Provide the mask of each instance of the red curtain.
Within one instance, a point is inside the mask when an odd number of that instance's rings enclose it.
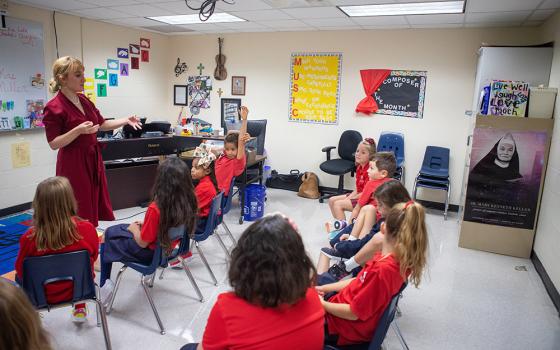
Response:
[[[377,111],[378,107],[376,102],[372,95],[379,87],[382,83],[385,78],[389,76],[391,70],[383,69],[369,69],[367,70],[361,70],[360,72],[365,93],[366,97],[360,101],[356,108],[356,112],[361,113],[367,114],[371,114]]]

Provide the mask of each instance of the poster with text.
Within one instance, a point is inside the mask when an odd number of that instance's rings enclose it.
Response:
[[[424,109],[427,74],[427,71],[397,70],[392,70],[390,74],[372,95],[376,102],[379,109],[374,113],[388,115],[418,118],[422,118]]]
[[[339,98],[340,92],[340,81],[342,57],[342,53],[292,53],[291,57],[290,82],[290,113],[289,120],[295,122],[329,124],[338,124],[338,119]]]
[[[488,114],[502,116],[511,116],[524,117],[525,115],[528,100],[529,90],[529,83],[514,81],[492,81],[489,102],[489,107]]]
[[[547,133],[543,131],[511,131],[502,129],[486,128],[475,128],[473,136],[473,142],[465,205],[464,220],[486,224],[526,229],[533,229],[537,207],[546,149]]]

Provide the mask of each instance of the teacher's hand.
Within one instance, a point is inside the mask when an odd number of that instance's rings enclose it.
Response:
[[[94,125],[91,121],[87,121],[78,125],[76,128],[78,130],[79,134],[92,134],[97,133],[98,129],[99,129],[99,125]]]
[[[142,124],[137,116],[134,115],[127,118],[127,124],[131,126],[136,130],[142,129]]]

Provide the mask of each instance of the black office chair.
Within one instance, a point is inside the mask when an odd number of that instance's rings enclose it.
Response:
[[[355,159],[354,155],[358,145],[362,140],[362,136],[358,131],[352,130],[345,130],[341,136],[338,145],[338,149],[339,159],[331,159],[331,150],[337,148],[334,146],[328,146],[323,148],[321,152],[325,152],[327,160],[320,164],[320,169],[325,172],[332,175],[338,175],[339,177],[338,187],[336,191],[323,190],[319,199],[321,203],[327,198],[344,193],[344,174],[351,172],[354,177],[355,165]]]
[[[261,120],[248,120],[247,125],[247,131],[252,137],[256,137],[256,139],[251,141],[247,144],[247,148],[256,148],[256,155],[263,155],[264,151],[266,131],[267,119]]]

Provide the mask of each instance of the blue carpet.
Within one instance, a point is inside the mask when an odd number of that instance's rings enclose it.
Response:
[[[15,261],[19,250],[19,237],[28,230],[31,225],[32,214],[24,213],[13,216],[0,219],[0,275],[10,272],[14,270]]]

